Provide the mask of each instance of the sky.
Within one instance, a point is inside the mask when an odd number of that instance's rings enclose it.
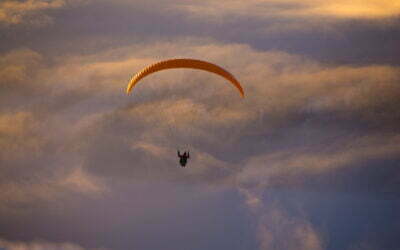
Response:
[[[164,0],[1,0],[0,5],[0,250],[124,250],[128,249],[291,250],[400,250],[400,99],[400,2],[396,0]],[[186,69],[160,72],[142,79],[129,96],[124,92],[131,77],[145,67],[160,60],[183,57],[208,61],[224,67],[240,81],[245,92],[245,99],[225,79],[206,72]],[[180,168],[176,149],[190,150],[191,157],[186,168]]]

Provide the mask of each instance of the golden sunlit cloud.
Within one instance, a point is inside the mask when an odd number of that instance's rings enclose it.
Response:
[[[28,24],[34,26],[42,26],[48,24],[52,22],[52,18],[44,12],[50,10],[59,9],[64,7],[68,5],[81,4],[90,0],[45,0],[47,1],[39,0],[30,0],[20,1],[10,0],[0,1],[0,24],[12,25],[23,24]]]
[[[177,4],[178,8],[191,13],[198,17],[207,16],[219,19],[236,16],[248,16],[262,18],[274,18],[317,17],[352,18],[370,19],[381,18],[388,18],[400,15],[400,2],[395,0],[340,0],[274,0],[250,0],[246,1],[232,0],[222,2],[207,0],[205,1],[192,1],[188,3],[181,3]]]
[[[13,50],[1,55],[0,60],[0,77],[1,81],[0,84],[0,88],[7,86],[10,88],[18,84],[22,84],[34,75],[29,74],[36,69],[39,65],[43,57],[38,53],[29,49],[23,49],[19,49]]]
[[[31,135],[36,128],[37,124],[32,114],[27,112],[18,112],[16,113],[0,113],[0,155],[4,158],[8,158],[17,157],[21,152],[28,151],[31,153],[39,150],[43,142],[36,136]]]
[[[308,7],[303,10],[299,10],[298,12],[294,11],[293,14],[297,14],[309,16],[310,15],[314,15],[331,16],[341,18],[361,18],[365,19],[386,18],[394,17],[400,15],[400,2],[395,0],[339,0],[329,1],[318,0],[314,1],[308,1]]]
[[[43,14],[39,14],[41,11],[63,7],[66,3],[62,0],[45,1],[37,0],[28,0],[23,2],[17,1],[12,1],[6,0],[0,4],[0,23],[2,22],[8,24],[19,24],[28,21],[33,22],[37,24],[42,24],[47,23],[52,20],[47,16]]]

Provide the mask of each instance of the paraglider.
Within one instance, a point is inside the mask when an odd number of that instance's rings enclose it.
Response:
[[[177,152],[178,156],[180,159],[180,163],[182,167],[185,167],[187,163],[187,159],[191,158],[190,157],[189,151],[187,152],[185,151],[181,156],[179,149]]]
[[[164,70],[171,69],[185,68],[201,70],[216,74],[224,78],[236,88],[239,92],[242,98],[244,97],[244,91],[241,85],[237,79],[230,73],[226,70],[219,66],[209,62],[193,59],[184,58],[180,59],[172,59],[160,61],[146,67],[133,76],[130,81],[126,89],[126,93],[129,94],[139,81],[145,77],[153,73]],[[177,152],[180,159],[179,161],[181,166],[185,167],[189,158],[190,158],[189,151],[182,154],[181,155],[179,149]]]

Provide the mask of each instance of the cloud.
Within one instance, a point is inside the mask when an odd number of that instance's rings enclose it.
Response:
[[[347,47],[349,45],[341,42],[348,37],[352,37],[355,32],[361,31],[367,33],[374,31],[378,33],[385,29],[391,33],[396,32],[388,30],[397,27],[400,8],[398,2],[389,0],[383,1],[376,0],[354,1],[342,0],[338,1],[310,0],[287,0],[283,1],[275,0],[271,1],[265,0],[251,0],[247,1],[233,0],[222,2],[211,1],[178,1],[166,7],[171,13],[180,12],[185,18],[185,23],[213,25],[209,30],[217,30],[213,36],[221,38],[227,41],[246,41],[258,47],[269,48],[285,47],[288,51],[293,51],[295,46],[298,51],[312,49],[306,52],[320,58],[312,52],[318,49],[320,53],[327,53],[326,43],[341,43],[338,48],[329,48],[335,50],[343,50],[343,46]],[[303,41],[308,40],[312,44],[318,44],[318,47],[314,46],[310,49]],[[337,54],[333,53],[328,56],[331,60]],[[371,53],[366,49],[366,53]]]
[[[249,160],[246,166],[238,176],[239,182],[245,185],[260,187],[289,186],[298,184],[302,185],[302,182],[319,175],[337,171],[343,168],[351,168],[358,164],[368,162],[369,160],[391,158],[395,157],[399,154],[400,148],[398,145],[399,136],[395,135],[390,135],[386,136],[378,135],[376,136],[368,136],[364,138],[359,138],[351,140],[346,139],[342,141],[332,141],[330,146],[323,148],[322,152],[317,148],[308,146],[285,152],[271,153],[261,156],[257,156]]]
[[[264,196],[265,189],[261,187],[253,188],[245,188],[239,187],[239,191],[243,196],[246,205],[250,212],[255,218],[257,230],[257,238],[259,242],[259,249],[262,250],[272,249],[276,250],[285,249],[289,249],[320,250],[325,249],[323,239],[319,233],[307,219],[302,211],[297,211],[298,208],[290,208],[296,211],[291,213],[277,200],[269,198]]]
[[[352,123],[356,125],[369,124],[390,130],[399,114],[395,107],[398,106],[397,89],[398,71],[396,67],[382,66],[346,67],[326,67],[308,59],[281,52],[264,52],[256,51],[244,45],[223,45],[210,40],[207,45],[203,41],[188,40],[134,46],[108,51],[91,56],[62,58],[57,65],[41,73],[30,82],[37,82],[50,87],[52,82],[57,82],[51,90],[53,100],[42,106],[46,112],[53,112],[49,104],[54,107],[60,106],[80,121],[70,129],[87,129],[96,132],[96,125],[108,120],[108,125],[115,119],[126,127],[121,133],[129,133],[136,130],[136,134],[144,140],[160,143],[163,135],[172,140],[172,136],[169,131],[173,127],[182,134],[191,135],[193,140],[202,141],[208,145],[219,145],[221,141],[220,137],[235,134],[239,137],[229,136],[233,143],[240,138],[239,130],[252,134],[277,132],[283,128],[292,127],[294,122],[308,118],[308,122],[317,125],[328,114],[337,120],[330,126],[343,126]],[[190,57],[199,57],[206,52],[209,60],[224,66],[236,75],[243,84],[248,97],[241,101],[236,100],[236,92],[222,79],[205,73],[181,71],[163,72],[150,76],[137,86],[132,96],[125,96],[123,90],[130,75],[151,62],[159,60],[162,54],[165,59],[177,54]],[[85,108],[74,115],[74,107],[79,107],[80,103],[86,103]],[[79,102],[71,102],[71,106],[65,106],[65,100],[73,100],[78,97]],[[107,134],[112,135],[115,131],[111,126]],[[101,98],[103,107],[95,108]],[[201,95],[196,91],[199,87],[203,88]],[[135,55],[130,55],[128,51],[135,51]],[[206,84],[214,80],[217,84]],[[117,106],[117,112],[111,111]],[[90,117],[98,117],[95,119],[86,119]],[[127,104],[132,100],[134,104]],[[358,121],[351,121],[356,117]]]
[[[367,19],[388,18],[397,16],[400,12],[400,6],[397,2],[389,0],[383,1],[372,0],[362,1],[349,1],[345,0],[337,1],[310,0],[304,1],[295,0],[277,1],[253,0],[244,2],[242,1],[232,0],[224,3],[224,4],[213,1],[201,1],[179,2],[175,3],[178,8],[183,10],[196,16],[202,17],[206,16],[216,18],[219,20],[235,16],[249,16],[259,18],[310,18],[321,17]]]
[[[67,175],[60,181],[60,185],[63,186],[67,187],[77,192],[93,194],[102,193],[106,190],[106,188],[102,182],[84,172],[81,168],[74,168],[71,173]]]
[[[47,14],[49,11],[64,8],[67,6],[75,5],[76,4],[85,2],[87,0],[48,0],[44,1],[38,0],[27,0],[21,1],[9,0],[5,0],[0,3],[0,24],[11,25],[17,25],[42,26],[50,24],[53,20],[51,16]]]
[[[0,204],[0,214],[3,216],[25,216],[35,211],[39,207],[45,207],[54,202],[61,202],[70,201],[80,197],[98,199],[104,196],[108,191],[107,185],[100,179],[85,172],[80,168],[72,166],[66,171],[59,170],[47,175],[37,166],[38,170],[34,172],[32,176],[20,176],[19,178],[13,177],[8,180],[2,180],[0,185],[1,189],[0,196],[2,200]],[[36,167],[32,165],[29,167]]]
[[[371,0],[367,1],[350,1],[345,0],[341,1],[319,1],[313,6],[312,6],[315,1],[311,1],[309,5],[310,9],[305,11],[299,14],[312,15],[321,15],[332,16],[340,18],[363,18],[367,19],[384,18],[397,17],[400,13],[400,4],[397,2],[388,0],[384,1]]]
[[[48,10],[53,9],[57,9],[65,6],[65,1],[61,0],[44,1],[32,0],[28,0],[23,2],[17,1],[11,1],[7,0],[0,4],[0,21],[4,24],[12,25],[24,23],[30,23],[34,25],[44,25],[52,21],[48,15],[42,14],[42,12]]]
[[[256,51],[244,45],[227,45],[205,40],[208,45],[200,44],[201,41],[191,40],[179,40],[175,42],[156,43],[149,46],[141,46],[127,47],[118,51],[110,51],[96,57],[87,57],[68,60],[54,72],[57,79],[66,78],[70,75],[78,75],[76,85],[70,85],[86,91],[87,85],[99,92],[102,88],[110,88],[105,91],[117,91],[130,75],[151,62],[170,57],[197,57],[201,54],[207,52],[208,60],[215,61],[226,67],[240,78],[251,95],[251,101],[257,102],[258,106],[264,105],[264,110],[279,105],[283,108],[288,108],[307,103],[308,108],[313,111],[339,109],[359,111],[363,109],[368,110],[367,105],[383,105],[387,101],[394,102],[397,85],[393,83],[399,78],[397,67],[383,66],[368,66],[360,67],[354,66],[334,67],[326,67],[305,58],[281,52],[264,52]],[[176,88],[176,91],[187,90],[190,95],[195,88],[185,88],[186,85],[175,84],[184,77],[184,81],[198,82],[195,78],[189,78],[189,74],[173,71],[156,74],[148,79],[156,79],[159,83],[145,79],[146,85],[139,83],[138,88],[147,95],[151,93],[162,93]],[[248,114],[244,113],[238,114],[237,110],[220,107],[224,112],[215,110],[221,115],[230,115],[239,119],[249,119]],[[130,57],[125,54],[120,60],[104,61],[103,57],[107,55],[111,57],[129,51],[135,51],[135,57]],[[213,90],[217,94],[216,87],[225,85],[209,85],[203,91]],[[193,74],[192,77],[207,77],[207,74]],[[380,84],[382,91],[379,93],[373,92]],[[281,98],[288,91],[290,98]],[[238,60],[240,52],[246,54]],[[83,72],[77,69],[84,67]],[[219,78],[211,78],[221,82]],[[104,62],[96,62],[97,59]]]
[[[313,228],[311,224],[304,220],[297,218],[291,218],[281,209],[267,207],[268,212],[262,215],[259,222],[257,235],[260,242],[260,250],[275,249],[277,250],[282,249],[289,249],[320,250],[324,249],[321,239],[317,231]]]
[[[25,112],[19,112],[12,114],[9,113],[3,114],[0,113],[0,154],[2,159],[9,158],[13,159],[18,158],[19,153],[27,151],[35,154],[41,149],[43,141],[38,138],[35,134],[35,130],[37,129],[37,124],[31,113]]]
[[[16,88],[16,85],[20,86],[23,85],[30,80],[33,76],[32,74],[41,66],[42,60],[42,56],[38,53],[29,49],[23,48],[10,51],[1,56],[0,63],[0,76],[2,80],[0,87],[3,91],[12,90]],[[26,86],[29,87],[30,85]]]
[[[13,78],[13,74],[4,74],[16,87],[8,93],[20,96],[19,89],[40,88],[39,92],[32,92],[23,98],[24,102],[33,103],[30,107],[22,106],[20,112],[29,112],[34,120],[44,116],[49,118],[46,123],[36,122],[37,133],[47,133],[49,127],[57,128],[53,134],[47,134],[43,138],[74,155],[83,148],[88,155],[77,156],[77,161],[105,170],[110,168],[104,162],[96,160],[106,156],[120,162],[120,166],[128,167],[135,157],[143,158],[143,162],[155,160],[150,156],[156,152],[166,157],[165,149],[175,145],[193,144],[198,152],[223,161],[228,157],[225,152],[227,140],[238,162],[249,158],[248,152],[238,153],[234,150],[243,150],[239,141],[254,135],[253,145],[259,145],[262,137],[268,138],[284,131],[294,139],[283,137],[284,141],[302,140],[302,133],[312,133],[315,140],[323,140],[325,130],[337,131],[352,128],[375,130],[390,134],[395,132],[398,115],[398,71],[396,67],[374,65],[361,67],[355,66],[327,67],[304,57],[276,51],[261,52],[240,44],[224,44],[209,40],[188,38],[182,40],[144,44],[109,50],[94,55],[65,57],[59,58],[56,64],[49,67],[37,63],[41,55],[29,50],[8,55],[21,70],[27,68],[22,62],[29,64],[29,60],[18,60],[21,53],[37,65]],[[130,76],[143,67],[162,58],[177,56],[201,58],[206,53],[208,60],[223,66],[233,73],[243,84],[247,97],[243,100],[238,99],[234,88],[218,77],[213,75],[194,71],[181,71],[161,72],[142,80],[129,97],[125,95],[124,90]],[[271,144],[266,149],[260,148],[250,154],[265,154],[274,148]],[[109,151],[109,145],[100,146],[105,137],[115,146],[115,151]],[[67,117],[74,121],[69,127],[59,126],[66,122]],[[42,95],[49,95],[46,102],[40,101]],[[168,162],[172,162],[174,157],[162,158]],[[25,85],[17,86],[20,81],[21,76]],[[4,73],[11,66],[4,64]],[[67,140],[59,135],[71,135]],[[331,121],[326,127],[325,120]]]
[[[24,242],[14,241],[9,241],[2,239],[0,239],[0,247],[4,248],[7,250],[85,250],[85,248],[73,243],[55,243],[43,241]],[[99,248],[97,249],[86,249],[89,250],[107,250],[103,248]]]
[[[49,61],[33,50],[23,49],[4,54],[8,59],[0,64],[0,71],[7,84],[4,88],[14,101],[3,101],[0,117],[0,145],[3,150],[1,161],[2,193],[1,211],[3,215],[18,215],[33,211],[37,214],[42,206],[50,207],[57,202],[74,204],[82,197],[100,202],[119,194],[121,185],[133,185],[144,182],[151,186],[161,182],[184,187],[200,185],[208,190],[240,190],[246,205],[257,220],[257,235],[261,248],[269,249],[276,245],[286,249],[323,249],[324,242],[317,228],[299,210],[294,214],[278,201],[265,199],[264,194],[271,188],[292,188],[305,189],[317,186],[340,190],[341,181],[315,183],[323,177],[338,174],[345,170],[373,168],[382,163],[382,171],[391,176],[384,181],[368,173],[363,178],[376,183],[375,192],[386,188],[394,192],[398,184],[397,178],[383,161],[396,159],[399,153],[398,119],[399,115],[398,67],[383,65],[353,66],[329,66],[305,57],[280,51],[259,51],[243,44],[226,44],[210,39],[185,38],[172,41],[161,41],[105,50],[91,54],[64,56]],[[130,76],[149,64],[162,59],[176,56],[200,58],[219,64],[234,74],[242,82],[247,98],[241,99],[233,87],[215,75],[189,70],[176,70],[160,72],[142,80],[128,97],[124,91]],[[190,149],[192,157],[186,170],[179,168],[176,153],[177,148]],[[144,199],[139,192],[129,196],[133,204]],[[281,235],[289,235],[285,241]],[[19,68],[11,72],[10,67]]]
[[[292,11],[297,12],[305,11],[321,5],[325,6],[325,1],[319,1],[315,4],[292,1],[250,1],[245,3],[240,1],[229,1],[223,6],[214,1],[133,1],[100,1],[91,1],[86,5],[78,5],[71,8],[67,5],[63,8],[48,14],[56,21],[50,29],[36,29],[29,31],[19,27],[12,30],[4,29],[3,43],[4,49],[26,46],[37,49],[47,55],[86,54],[136,43],[159,41],[190,36],[201,38],[212,37],[217,40],[232,43],[245,43],[262,50],[278,49],[297,54],[304,54],[330,64],[335,63],[368,64],[373,63],[398,65],[397,50],[398,19],[396,15],[392,18],[367,19],[363,18],[338,18],[330,16],[290,14]],[[188,10],[191,6],[208,9],[216,14],[209,16],[207,11],[199,11],[199,17]],[[109,10],[105,14],[104,9]]]

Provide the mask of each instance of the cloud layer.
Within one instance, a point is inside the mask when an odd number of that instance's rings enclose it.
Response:
[[[398,16],[400,12],[400,7],[398,3],[390,0],[380,1],[375,0],[359,1],[352,1],[344,0],[334,1],[312,0],[301,1],[297,0],[287,0],[283,1],[275,0],[271,1],[261,0],[251,0],[246,2],[235,0],[231,0],[227,1],[223,4],[212,0],[206,1],[195,1],[175,1],[169,4],[163,3],[158,3],[158,6],[173,11],[181,11],[187,15],[193,15],[197,17],[210,17],[215,18],[221,21],[225,18],[232,18],[240,16],[247,16],[253,18],[302,18],[320,18],[324,17],[332,18],[369,19],[392,18]],[[129,3],[135,5],[142,5],[142,2],[137,3]],[[119,2],[129,4],[128,0]]]
[[[11,52],[5,55],[12,64],[3,64],[1,71],[6,84],[2,88],[15,98],[31,104],[13,107],[10,102],[3,109],[14,109],[13,113],[3,111],[1,116],[2,150],[2,176],[9,181],[2,184],[3,213],[15,212],[16,204],[29,204],[47,200],[62,199],[78,194],[100,198],[116,188],[115,180],[126,182],[168,180],[174,183],[202,183],[216,187],[237,188],[242,192],[250,210],[258,219],[257,226],[261,249],[269,249],[273,244],[277,249],[298,247],[300,241],[304,249],[323,249],[322,240],[311,224],[304,218],[292,217],[280,204],[273,208],[258,194],[267,188],[316,187],[323,188],[323,184],[311,181],[345,169],[357,167],[367,161],[394,158],[398,155],[398,92],[399,69],[395,67],[379,65],[360,67],[346,66],[328,67],[303,57],[275,51],[257,51],[241,44],[225,44],[210,40],[185,39],[116,49],[94,55],[66,57],[50,68],[46,67],[39,53],[24,49]],[[228,68],[243,83],[247,97],[241,101],[234,89],[216,76],[194,71],[180,71],[162,72],[144,79],[135,89],[132,96],[126,96],[123,91],[129,75],[152,62],[178,54],[184,57],[200,58],[206,53],[209,60]],[[182,173],[176,166],[175,148],[189,144],[194,157],[189,164],[195,166]],[[398,185],[394,175],[391,184],[375,191],[394,192]],[[324,188],[342,190],[339,183],[330,183]],[[292,235],[291,239],[279,239],[282,234]],[[40,98],[44,93],[48,96],[45,102]]]
[[[269,1],[227,1],[223,5],[214,1],[174,1],[166,3],[141,1],[8,1],[0,3],[0,31],[4,31],[0,61],[0,213],[1,247],[13,249],[132,249],[299,249],[320,250],[343,249],[398,249],[396,217],[400,205],[397,201],[400,177],[398,169],[400,104],[399,67],[393,56],[397,48],[396,25],[400,8],[392,1]],[[124,91],[131,76],[144,67],[159,60],[177,57],[192,57],[216,63],[234,74],[244,87],[246,98],[241,99],[235,89],[219,76],[193,70],[174,70],[156,73],[142,80],[128,96]],[[176,149],[190,149],[191,157],[188,168],[179,168]],[[53,25],[31,26],[32,23],[48,24],[51,19]]]

